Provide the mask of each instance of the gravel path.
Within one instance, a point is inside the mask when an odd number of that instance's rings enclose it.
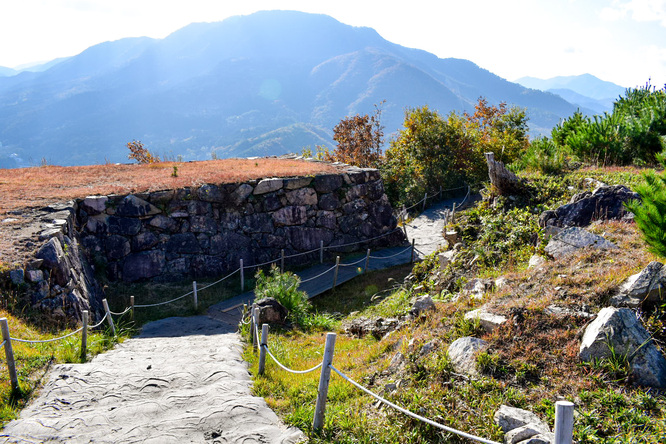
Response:
[[[57,365],[49,373],[49,380],[39,394],[21,414],[21,418],[8,424],[0,433],[1,442],[10,443],[32,443],[51,442],[74,443],[152,443],[159,444],[180,443],[295,443],[304,437],[299,430],[285,427],[273,411],[268,408],[264,400],[251,395],[251,379],[241,355],[241,339],[228,325],[204,316],[185,318],[170,318],[147,324],[140,336],[127,340],[107,353],[96,356],[90,363]]]

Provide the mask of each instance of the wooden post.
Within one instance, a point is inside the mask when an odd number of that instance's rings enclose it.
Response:
[[[319,384],[313,421],[313,430],[320,430],[323,426],[326,406],[327,396],[331,370],[330,367],[333,358],[335,345],[336,335],[335,333],[327,333],[324,353]]]
[[[134,296],[130,296],[130,303],[131,311],[130,309],[131,320],[134,321],[134,312],[135,298]]]
[[[369,265],[370,255],[371,250],[368,248],[367,250],[365,263],[364,268],[363,274],[364,272],[364,275],[367,271],[368,265]]]
[[[574,404],[567,401],[557,401],[555,405],[555,427],[554,431],[555,437],[555,444],[571,444],[573,441]]]
[[[422,211],[425,211],[426,207],[427,199],[428,195],[426,191],[423,202]]]
[[[257,337],[257,329],[258,307],[254,306],[252,310],[252,340],[253,348],[256,352],[257,346],[258,348]]]
[[[320,242],[320,264],[323,264],[324,256],[324,242],[322,239]]]
[[[263,375],[265,370],[266,351],[268,335],[269,328],[269,324],[263,324],[262,327],[261,343],[259,360],[258,373],[259,375]]]
[[[332,289],[334,292],[337,283],[338,273],[340,260],[340,256],[336,256],[336,264],[334,272],[334,276]]]
[[[83,328],[81,332],[81,351],[80,356],[81,362],[85,362],[87,354],[87,333],[88,329],[89,313],[87,310],[82,310],[82,320]]]
[[[455,223],[455,219],[456,203],[454,202],[452,207],[451,220],[452,223]]]
[[[116,332],[115,327],[110,310],[108,304],[107,299],[103,299],[102,301],[109,325],[112,331],[113,336],[116,336]]]
[[[241,293],[245,292],[244,291],[245,284],[244,283],[244,268],[243,259],[240,259],[240,277],[241,289]]]
[[[280,269],[281,273],[284,273],[284,266],[285,256],[284,249],[281,249]]]
[[[409,241],[408,237],[407,232],[406,226],[404,218],[404,209],[400,214],[401,224],[403,228],[404,234],[406,240]]]
[[[415,239],[412,239],[411,256],[411,258],[410,263],[414,263],[415,259]]]
[[[2,331],[2,337],[4,341],[4,344],[6,359],[7,366],[10,378],[12,391],[14,392],[18,392],[20,388],[16,371],[13,351],[11,339],[9,331],[7,318],[2,317],[4,318],[0,318],[0,327]]]
[[[193,281],[193,298],[194,310],[197,311],[198,307],[198,295],[197,282],[195,281]]]

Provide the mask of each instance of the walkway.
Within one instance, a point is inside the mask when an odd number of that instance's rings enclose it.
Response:
[[[239,306],[252,300],[251,292],[210,307],[208,315],[183,318],[170,318],[146,324],[139,336],[128,340],[85,364],[63,364],[54,366],[41,393],[22,411],[20,419],[9,423],[0,433],[0,442],[15,443],[65,442],[70,443],[277,443],[284,444],[297,442],[305,437],[299,430],[285,427],[263,399],[251,395],[251,380],[241,353],[241,339],[235,331],[239,317]],[[443,225],[442,214],[445,205],[450,207],[453,201],[447,201],[433,207],[407,225],[409,239],[415,238],[417,255],[429,254],[440,244]],[[312,296],[332,288],[333,278],[332,264],[321,264],[298,273],[304,283],[302,288]],[[403,246],[373,252],[368,269],[374,270],[406,263],[411,260],[411,247]],[[365,264],[365,255],[344,258],[346,263],[360,261],[354,266],[340,267],[337,282],[341,283],[353,278]],[[308,281],[312,277],[322,273],[323,277]]]

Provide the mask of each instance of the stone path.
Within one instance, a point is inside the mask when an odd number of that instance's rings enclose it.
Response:
[[[146,324],[139,336],[128,340],[85,364],[64,364],[54,366],[49,373],[47,382],[37,397],[22,411],[20,419],[10,422],[0,433],[0,442],[11,443],[59,442],[64,443],[268,443],[295,443],[305,438],[299,430],[285,427],[263,399],[251,395],[252,382],[241,354],[241,339],[235,331],[238,320],[238,304],[248,299],[248,293],[210,308],[208,315],[183,318],[170,318]],[[446,201],[429,209],[408,225],[408,236],[415,239],[418,255],[434,252],[441,240],[443,207],[451,205],[453,201]],[[406,247],[402,246],[371,253],[375,256],[395,256],[390,259],[371,261],[370,269],[384,268],[408,262],[411,258],[411,250],[395,255]],[[318,279],[307,290],[313,295],[332,287],[332,275],[330,280]],[[342,267],[338,277],[339,284],[358,274],[356,267]],[[305,280],[330,267],[325,264],[298,273]],[[348,263],[356,259],[352,257],[344,259]]]

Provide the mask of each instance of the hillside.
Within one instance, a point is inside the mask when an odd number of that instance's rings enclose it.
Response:
[[[558,96],[529,89],[507,81],[465,59],[441,59],[429,53],[388,42],[371,29],[350,27],[327,16],[283,11],[268,11],[212,23],[191,24],[163,39],[133,38],[100,44],[51,66],[43,72],[24,72],[0,79],[0,167],[38,165],[42,159],[51,164],[74,165],[124,161],[124,144],[133,139],[141,140],[153,151],[190,160],[210,159],[212,153],[223,157],[280,154],[319,144],[332,145],[332,127],[347,115],[372,112],[374,104],[386,100],[382,117],[388,135],[402,126],[405,108],[426,105],[441,112],[470,110],[481,95],[492,103],[505,102],[528,108],[532,132],[544,132],[576,108]]]

